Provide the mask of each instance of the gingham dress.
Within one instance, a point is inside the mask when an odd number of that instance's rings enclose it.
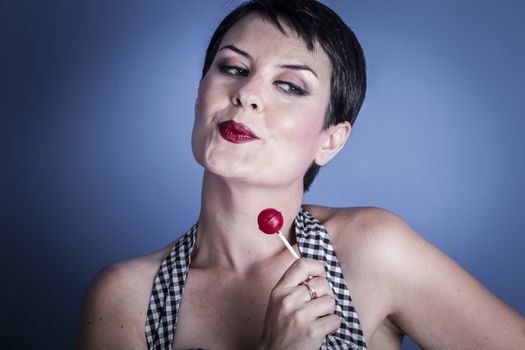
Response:
[[[318,260],[324,263],[327,279],[333,290],[336,297],[336,314],[340,316],[342,320],[340,328],[333,334],[326,336],[320,350],[337,349],[346,349],[363,350],[367,349],[363,333],[338,261],[327,231],[323,225],[302,208],[294,220],[294,226],[298,247],[302,257]],[[154,282],[150,300],[145,331],[149,350],[172,350],[174,334],[184,287],[185,279],[190,266],[192,250],[195,242],[197,230],[197,223],[190,230],[176,241],[173,248],[161,265]]]

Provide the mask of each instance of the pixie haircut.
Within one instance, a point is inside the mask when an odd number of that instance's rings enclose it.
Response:
[[[331,126],[347,121],[353,126],[365,97],[366,83],[366,68],[364,55],[361,47],[353,32],[336,13],[326,6],[315,0],[252,0],[241,4],[225,17],[214,32],[207,49],[202,74],[202,79],[206,75],[215,57],[222,39],[228,30],[243,18],[253,13],[275,25],[282,33],[287,34],[283,24],[298,35],[305,43],[308,50],[313,51],[316,43],[320,45],[330,59],[332,66],[330,102],[327,107],[323,128],[327,129]],[[318,173],[320,166],[313,162],[303,178],[304,191],[307,191]]]

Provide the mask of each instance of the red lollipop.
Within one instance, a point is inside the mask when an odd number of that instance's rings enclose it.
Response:
[[[273,234],[277,234],[295,259],[299,259],[299,257],[293,249],[289,243],[280,231],[283,225],[283,217],[281,213],[277,210],[273,208],[266,208],[259,213],[257,221],[260,230],[265,233],[270,235]]]
[[[283,217],[281,213],[277,210],[273,208],[268,208],[263,210],[262,210],[258,216],[257,222],[258,222],[259,229],[263,232],[267,234],[275,234],[280,231],[283,225]]]

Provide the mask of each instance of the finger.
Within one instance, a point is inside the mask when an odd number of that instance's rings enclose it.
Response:
[[[286,271],[278,283],[286,287],[294,287],[298,285],[307,280],[309,276],[325,276],[326,274],[323,264],[321,262],[310,259],[302,258],[296,260]]]
[[[305,287],[306,291],[305,295],[309,296],[308,297],[308,301],[310,298],[310,293],[308,292],[308,288],[303,284],[308,284],[309,287],[315,291],[316,296],[319,297],[325,295],[335,296],[334,295],[333,291],[327,279],[323,277],[317,277],[313,278],[307,282],[304,282],[304,283],[300,285]]]
[[[321,317],[334,314],[336,305],[335,298],[326,295],[321,297],[311,300],[305,303],[298,312],[300,316],[306,319],[314,320]]]
[[[313,299],[312,298],[308,289],[305,282],[293,287],[279,289],[279,294],[283,296],[283,304],[287,310],[295,310],[300,308],[305,303]],[[315,290],[316,298],[324,296],[328,296],[334,298],[333,292],[326,278],[318,276],[312,279],[308,284],[311,288]]]
[[[290,311],[292,310],[296,310],[304,306],[303,304],[311,300],[312,300],[310,294],[306,285],[302,284],[300,285],[282,290],[285,294],[283,298],[283,305],[286,309]]]
[[[341,319],[337,314],[332,314],[326,316],[317,318],[316,320],[311,323],[312,327],[312,330],[318,334],[327,335],[333,333],[338,330],[341,324]]]

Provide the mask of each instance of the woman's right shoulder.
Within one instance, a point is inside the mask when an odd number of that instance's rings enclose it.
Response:
[[[80,319],[78,344],[80,349],[112,348],[118,344],[117,348],[121,348],[123,339],[129,339],[125,341],[129,348],[135,348],[138,343],[145,346],[144,327],[153,283],[158,270],[162,262],[169,252],[171,245],[151,254],[134,258],[109,265],[100,270],[90,283],[85,292]]]
[[[162,262],[169,252],[171,245],[169,245],[156,252],[146,255],[133,258],[108,265],[101,269],[93,279],[87,289],[87,293],[100,294],[112,298],[118,298],[131,291],[138,292],[142,289],[146,289],[151,292],[151,287],[156,274]]]

